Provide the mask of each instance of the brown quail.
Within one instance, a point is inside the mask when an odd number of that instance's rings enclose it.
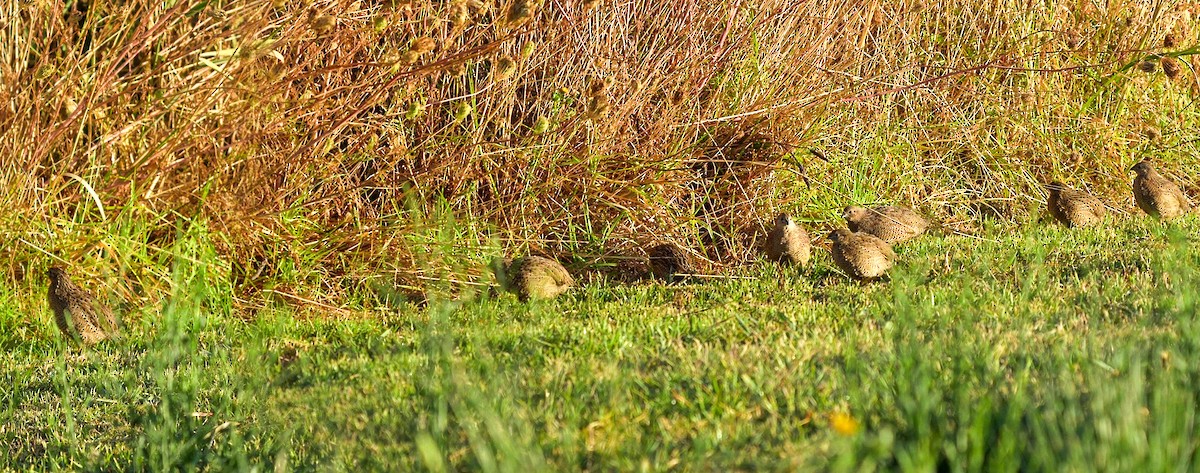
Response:
[[[574,281],[570,274],[559,262],[543,257],[530,255],[513,260],[498,260],[493,262],[493,268],[496,272],[497,280],[504,289],[517,295],[521,301],[528,301],[532,299],[551,299],[565,292],[574,285]]]
[[[852,232],[861,232],[873,235],[883,240],[889,244],[894,244],[909,240],[918,236],[925,232],[929,225],[928,221],[918,213],[908,208],[897,206],[883,206],[870,209],[858,206],[850,206],[845,208],[843,216],[847,220],[847,225]]]
[[[1059,181],[1053,181],[1047,187],[1048,194],[1047,207],[1052,216],[1061,223],[1071,228],[1086,226],[1100,223],[1106,215],[1106,208],[1101,201],[1087,193],[1071,189]]]
[[[831,234],[832,242],[831,252],[834,260],[838,267],[855,279],[867,281],[882,277],[892,266],[896,256],[890,245],[876,236],[862,232],[852,232],[847,228],[839,228]]]
[[[811,250],[810,238],[807,232],[795,223],[788,214],[780,214],[776,219],[773,228],[768,236],[766,248],[766,252],[769,259],[780,263],[806,266],[810,260]]]
[[[119,337],[120,323],[116,316],[109,308],[94,300],[92,295],[72,282],[64,267],[54,266],[47,271],[50,282],[48,293],[48,302],[54,313],[56,325],[66,338],[81,338],[84,343],[90,345],[109,338]]]
[[[1180,216],[1190,211],[1191,206],[1188,200],[1180,188],[1157,172],[1151,162],[1147,160],[1143,160],[1135,165],[1130,169],[1137,174],[1133,182],[1133,193],[1138,207],[1151,216],[1166,220]]]
[[[680,248],[672,244],[664,243],[651,248],[648,252],[649,262],[648,266],[653,277],[664,281],[671,282],[679,280],[681,273],[695,273],[694,267],[689,256]]]

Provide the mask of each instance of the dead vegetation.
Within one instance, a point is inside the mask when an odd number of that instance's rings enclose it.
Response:
[[[1167,153],[1169,162],[1196,164],[1197,36],[1197,2],[1115,2],[1107,11],[1085,3],[854,0],[830,5],[787,0],[691,2],[525,0],[215,1],[200,4],[136,1],[11,2],[0,17],[0,229],[12,243],[0,249],[10,268],[43,267],[44,251],[81,264],[97,259],[146,278],[161,250],[169,247],[182,222],[203,221],[214,234],[221,268],[248,302],[261,288],[334,305],[346,291],[383,286],[418,292],[487,259],[494,244],[562,257],[577,269],[610,269],[665,240],[701,249],[707,271],[739,263],[751,256],[770,218],[783,207],[807,222],[831,219],[847,202],[868,199],[910,204],[967,232],[979,217],[1024,219],[1045,182],[1058,176],[1115,196],[1128,188],[1126,169],[1136,154]],[[135,245],[118,243],[105,231],[115,222],[140,222],[121,236]],[[456,235],[439,234],[448,218],[460,223]],[[1181,182],[1195,194],[1196,175],[1181,171]],[[1162,63],[1152,73],[1138,69],[1146,61]],[[1154,141],[1142,136],[1147,127],[1162,131]],[[823,150],[828,160],[812,159],[808,149]]]

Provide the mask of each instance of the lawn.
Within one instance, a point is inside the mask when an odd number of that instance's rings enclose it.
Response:
[[[835,272],[827,251],[817,250],[812,268],[796,270],[760,263],[735,269],[725,278],[674,285],[652,283],[620,284],[593,276],[584,286],[555,300],[522,304],[514,296],[465,292],[450,300],[382,305],[351,314],[295,313],[283,302],[252,315],[231,309],[229,284],[207,271],[204,234],[182,237],[174,247],[173,294],[152,306],[130,310],[128,339],[83,349],[60,341],[43,298],[44,277],[28,275],[25,285],[0,290],[0,462],[14,470],[234,469],[436,471],[900,470],[905,471],[1187,471],[1197,468],[1200,329],[1197,319],[1200,255],[1194,249],[1200,222],[1193,215],[1167,225],[1130,215],[1101,228],[1070,230],[1043,223],[988,225],[975,236],[932,234],[898,248],[900,261],[887,282],[861,285]]]

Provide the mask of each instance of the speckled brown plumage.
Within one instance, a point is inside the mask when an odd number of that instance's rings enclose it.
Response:
[[[525,301],[536,299],[551,299],[565,292],[574,285],[574,281],[570,274],[559,262],[543,257],[530,255],[512,260],[504,260],[493,263],[498,282],[504,289],[517,295],[520,300]]]
[[[774,225],[767,238],[766,253],[769,259],[776,262],[804,266],[808,264],[811,254],[811,244],[809,234],[794,222],[788,214],[780,214],[775,220]]]
[[[694,266],[688,254],[680,248],[670,243],[664,243],[651,248],[648,252],[648,264],[651,274],[654,278],[670,282],[679,280],[681,273],[695,273]]]
[[[1071,228],[1093,225],[1101,222],[1108,211],[1100,200],[1085,192],[1073,190],[1058,181],[1053,181],[1047,187],[1048,194],[1047,207],[1052,216],[1061,223]]]
[[[845,209],[843,215],[851,232],[861,232],[873,235],[883,240],[889,244],[893,244],[912,239],[924,233],[930,224],[923,216],[908,208],[897,206],[883,206],[870,209],[858,206],[850,206]]]
[[[1133,193],[1138,207],[1149,215],[1162,219],[1171,219],[1185,214],[1190,211],[1191,205],[1185,195],[1180,188],[1157,172],[1151,162],[1147,160],[1143,160],[1130,169],[1136,173],[1133,183]]]
[[[66,338],[74,339],[78,337],[85,343],[90,345],[106,339],[118,337],[120,324],[116,316],[109,308],[94,300],[92,295],[73,283],[64,268],[55,265],[46,272],[50,280],[48,291],[48,302],[55,316],[56,325]]]
[[[831,252],[836,265],[853,278],[861,280],[872,280],[883,276],[892,266],[895,259],[895,254],[890,245],[881,239],[871,234],[860,232],[852,232],[847,228],[839,228],[831,234],[832,243]]]

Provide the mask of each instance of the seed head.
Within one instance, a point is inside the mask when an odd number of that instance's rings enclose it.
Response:
[[[1174,48],[1177,44],[1177,40],[1174,32],[1168,32],[1164,37],[1163,42],[1163,46],[1167,48]]]
[[[550,120],[544,116],[540,116],[535,122],[532,128],[532,132],[535,134],[540,134],[544,133],[549,130],[550,126]]]
[[[468,2],[464,0],[457,0],[450,4],[449,19],[452,27],[456,29],[461,29],[468,25],[470,21],[470,14]]]
[[[1148,60],[1142,60],[1138,65],[1138,69],[1146,73],[1154,73],[1157,69],[1157,65],[1154,61]]]
[[[588,119],[596,119],[606,114],[610,110],[611,105],[606,95],[600,95],[591,98],[588,103],[587,111]]]
[[[430,52],[434,50],[437,43],[433,38],[427,37],[421,37],[413,40],[409,50],[415,51],[419,54],[422,54]]]
[[[1160,61],[1163,72],[1168,78],[1173,79],[1179,76],[1182,71],[1182,66],[1176,58],[1169,56],[1164,56]]]
[[[600,0],[581,0],[579,5],[581,12],[586,12],[591,10],[595,8],[600,4]]]
[[[536,11],[537,5],[534,0],[514,0],[507,13],[506,18],[506,23],[511,26],[517,26],[529,20]]]
[[[335,20],[333,16],[325,14],[316,14],[310,20],[310,26],[315,33],[319,34],[323,34],[331,30],[335,24]]]
[[[382,15],[376,15],[372,20],[372,27],[374,31],[378,32],[382,32],[387,29],[388,26],[390,26],[390,22],[387,18]]]
[[[389,56],[389,61],[394,63],[394,70],[400,66],[404,66],[416,64],[423,55],[431,51],[436,47],[436,43],[432,38],[426,37],[422,37],[412,41],[410,47],[397,57],[393,58]]]
[[[511,77],[516,70],[516,63],[511,59],[507,57],[503,57],[495,62],[492,77],[493,82],[498,82],[503,81]]]
[[[405,66],[410,65],[417,63],[420,58],[421,54],[413,50],[408,50],[403,53],[395,60],[396,66],[405,65]]]
[[[78,106],[77,102],[70,97],[66,97],[62,106],[61,111],[61,117],[66,118],[72,115],[78,110]]]
[[[453,116],[455,123],[466,119],[470,115],[473,110],[472,106],[466,102],[461,102],[455,107]]]
[[[671,106],[678,106],[682,104],[686,97],[685,92],[681,89],[677,88],[670,94],[668,99]]]
[[[587,107],[586,112],[588,119],[595,119],[607,113],[610,108],[610,103],[606,93],[610,83],[606,80],[598,78],[592,78],[589,82],[587,93]]]
[[[537,44],[534,40],[529,40],[523,44],[520,52],[520,56],[522,60],[526,60],[530,58],[536,50]]]
[[[604,94],[607,89],[609,85],[608,81],[598,78],[593,78],[589,81],[588,92],[588,96],[595,96]]]

